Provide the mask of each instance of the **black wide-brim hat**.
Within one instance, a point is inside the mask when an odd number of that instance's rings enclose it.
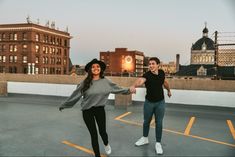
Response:
[[[100,61],[95,58],[96,59],[94,59],[88,63],[87,63],[85,67],[85,71],[88,72],[92,65],[95,64],[99,64],[101,68],[102,71],[105,71],[106,67],[106,64],[104,62]]]

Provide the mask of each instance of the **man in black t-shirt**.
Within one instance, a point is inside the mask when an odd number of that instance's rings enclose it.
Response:
[[[153,113],[155,117],[156,128],[155,129],[156,142],[155,147],[157,155],[158,154],[163,154],[163,150],[161,145],[162,131],[162,124],[165,111],[165,104],[163,86],[167,90],[167,94],[170,98],[171,94],[171,93],[168,82],[165,79],[165,74],[163,70],[159,69],[160,60],[156,57],[153,57],[149,59],[149,71],[144,74],[141,78],[137,79],[132,88],[140,86],[142,86],[144,83],[146,88],[146,93],[144,105],[144,112],[143,133],[143,137],[140,138],[134,145],[139,146],[144,145],[149,143],[148,138],[150,123],[152,119]]]

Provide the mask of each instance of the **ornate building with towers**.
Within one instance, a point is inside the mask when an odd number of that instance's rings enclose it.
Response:
[[[205,25],[205,27],[202,32],[202,37],[193,44],[192,43],[191,52],[191,58],[190,60],[192,65],[203,65],[201,64],[208,65],[212,65],[214,64],[215,50],[215,44],[213,40],[208,37],[208,32],[209,32],[207,27]]]
[[[202,32],[202,37],[192,44],[191,50],[190,65],[180,65],[179,67],[179,71],[175,75],[188,76],[211,77],[218,79],[218,78],[225,79],[235,79],[235,43],[222,43],[223,41],[223,32],[219,32],[215,31],[213,34],[215,40],[214,41],[210,38],[208,37],[208,33],[209,31],[206,25],[205,23],[205,26]],[[228,33],[228,31],[224,37],[233,37],[232,32]],[[224,40],[226,41],[230,41],[231,39],[229,40]]]

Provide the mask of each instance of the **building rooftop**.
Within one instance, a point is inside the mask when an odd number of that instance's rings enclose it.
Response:
[[[20,94],[10,94],[6,97],[0,97],[0,121],[1,125],[0,130],[1,134],[0,139],[1,143],[0,148],[0,156],[91,156],[92,151],[89,133],[84,123],[80,106],[78,104],[71,109],[67,109],[61,112],[57,109],[63,101],[67,98],[65,97],[45,96]],[[164,122],[164,128],[162,141],[164,152],[164,156],[234,156],[235,152],[235,132],[234,128],[235,120],[235,108],[196,106],[177,104],[167,104]],[[150,144],[140,147],[135,147],[134,144],[138,138],[142,137],[142,124],[143,120],[142,107],[142,102],[135,102],[127,108],[118,108],[114,106],[112,100],[106,105],[107,125],[107,130],[112,151],[111,157],[114,156],[156,156],[154,147],[155,143],[154,126],[154,122],[151,123],[151,127],[149,135]],[[100,138],[99,140],[100,148],[102,155],[105,152]]]

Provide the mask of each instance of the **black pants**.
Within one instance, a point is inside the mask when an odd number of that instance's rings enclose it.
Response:
[[[97,131],[96,127],[96,123],[97,123],[99,131],[99,133],[103,141],[104,145],[107,145],[108,143],[108,136],[106,130],[106,117],[105,113],[104,106],[100,107],[93,107],[87,110],[85,110],[81,113],[83,113],[83,118],[91,136],[91,141],[94,152],[96,157],[100,157],[100,153],[98,139]]]

